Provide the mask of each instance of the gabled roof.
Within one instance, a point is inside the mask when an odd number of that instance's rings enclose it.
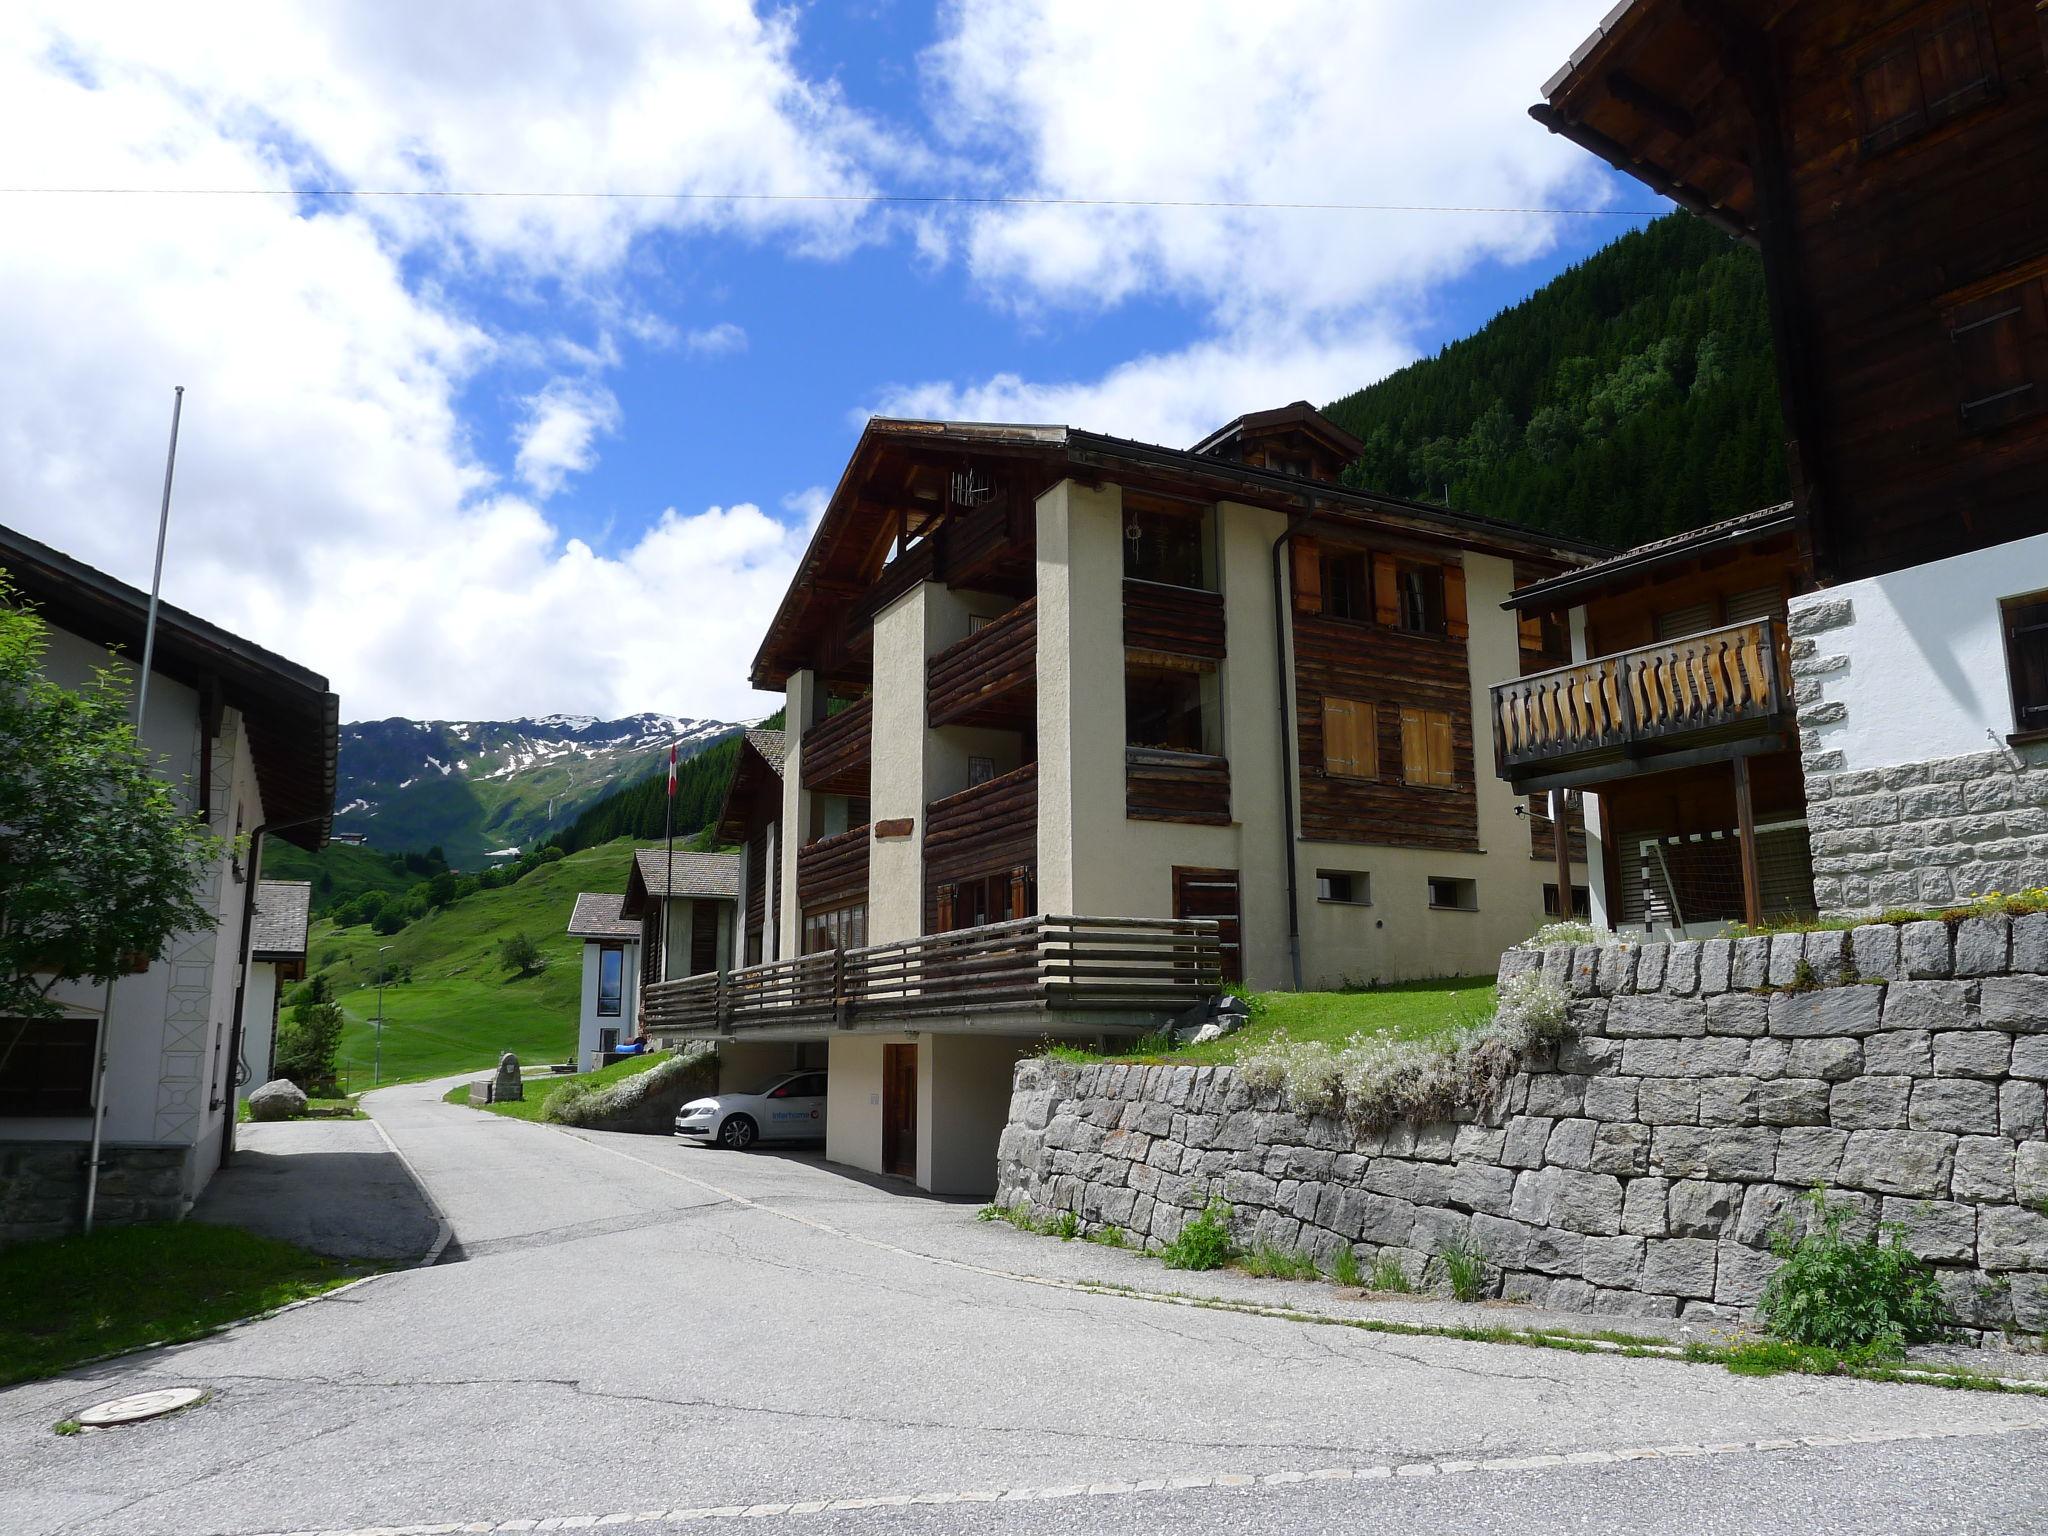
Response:
[[[1355,459],[1365,451],[1365,443],[1343,429],[1304,399],[1282,407],[1242,415],[1201,440],[1189,452],[1211,456],[1227,449],[1236,439],[1286,429],[1303,432],[1329,448],[1335,454],[1345,460]]]
[[[160,604],[151,670],[238,709],[247,727],[266,823],[281,826],[276,836],[313,851],[324,845],[331,827],[338,751],[338,700],[322,676],[170,604]],[[0,567],[14,584],[17,597],[51,624],[94,644],[119,650],[129,662],[140,665],[149,595],[14,530],[0,526]]]
[[[1796,531],[1800,520],[1794,504],[1786,503],[1742,514],[1689,531],[1648,542],[1610,558],[1518,589],[1502,606],[1510,610],[1533,611],[1576,605],[1595,592],[1654,574],[1659,569],[1718,550],[1760,542]]]
[[[637,849],[620,911],[622,917],[637,918],[645,911],[648,900],[663,897],[721,899],[737,899],[740,860],[738,855],[678,850],[671,855],[663,848]]]
[[[713,824],[719,841],[734,844],[745,842],[751,831],[749,814],[761,796],[768,796],[772,806],[779,809],[786,748],[784,731],[753,729],[746,732],[734,771]]]
[[[744,744],[753,750],[776,775],[783,775],[786,749],[785,733],[779,729],[773,730],[754,728],[745,732]]]
[[[256,885],[250,932],[250,959],[258,960],[303,959],[307,949],[311,888],[309,881],[259,880]]]
[[[625,897],[620,893],[578,893],[567,929],[568,935],[590,939],[637,939],[640,935],[640,924],[621,917],[621,910]]]

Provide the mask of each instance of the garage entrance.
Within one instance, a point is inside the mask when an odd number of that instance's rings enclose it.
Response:
[[[889,1044],[884,1047],[883,1080],[883,1169],[888,1174],[914,1179],[917,1171],[917,1046],[913,1044]]]

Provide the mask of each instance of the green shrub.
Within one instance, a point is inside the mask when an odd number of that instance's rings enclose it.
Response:
[[[1845,1352],[1870,1352],[1873,1358],[1899,1358],[1906,1345],[1940,1337],[1950,1324],[1931,1267],[1907,1248],[1902,1227],[1883,1223],[1860,1241],[1848,1239],[1844,1230],[1851,1214],[1848,1207],[1829,1204],[1822,1189],[1806,1195],[1806,1227],[1789,1216],[1772,1233],[1772,1251],[1782,1263],[1761,1294],[1759,1313],[1768,1331],[1785,1342]]]
[[[1052,1222],[1050,1232],[1064,1242],[1071,1241],[1081,1235],[1081,1223],[1077,1214],[1071,1210],[1064,1210]]]
[[[1368,1291],[1396,1294],[1411,1294],[1415,1288],[1412,1280],[1397,1258],[1383,1252],[1376,1259],[1365,1286]]]
[[[331,1002],[301,1002],[279,1023],[275,1047],[276,1072],[310,1095],[331,1097],[336,1078],[343,1020],[340,1008]]]
[[[1235,1250],[1228,1227],[1229,1208],[1219,1201],[1212,1203],[1199,1215],[1186,1222],[1174,1240],[1165,1247],[1162,1257],[1167,1268],[1195,1271],[1212,1270],[1223,1266],[1234,1256]]]
[[[1462,1243],[1454,1243],[1444,1249],[1441,1255],[1447,1281],[1456,1300],[1467,1303],[1478,1301],[1487,1291],[1487,1266],[1483,1257]]]
[[[1360,1288],[1363,1284],[1363,1276],[1355,1251],[1347,1242],[1335,1252],[1330,1271],[1331,1279],[1337,1284],[1352,1288]]]
[[[1094,1229],[1086,1234],[1086,1241],[1117,1250],[1128,1247],[1128,1240],[1123,1230],[1119,1227],[1106,1225]]]
[[[1254,992],[1240,982],[1227,982],[1222,989],[1224,995],[1234,997],[1245,1004],[1247,1018],[1252,1022],[1256,1022],[1268,1015],[1271,1009],[1271,999],[1267,994]]]

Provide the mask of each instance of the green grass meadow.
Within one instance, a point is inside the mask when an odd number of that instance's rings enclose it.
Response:
[[[564,932],[578,891],[623,891],[634,844],[623,838],[537,868],[515,885],[474,894],[387,937],[365,925],[339,930],[324,918],[314,924],[309,940],[309,971],[326,974],[344,1014],[341,1086],[348,1093],[372,1087],[380,959],[395,969],[410,966],[412,979],[385,987],[381,1082],[406,1081],[489,1067],[508,1049],[526,1065],[568,1060],[575,1048],[583,943]],[[498,961],[498,945],[519,930],[533,938],[549,960],[538,976],[513,978]]]
[[[1401,983],[1369,989],[1331,992],[1264,993],[1265,1013],[1235,1034],[1222,1039],[1161,1054],[1145,1053],[1109,1058],[1190,1065],[1233,1064],[1246,1049],[1283,1032],[1296,1041],[1321,1040],[1337,1047],[1360,1033],[1384,1035],[1396,1039],[1417,1039],[1489,1020],[1495,1009],[1495,982],[1493,977],[1463,977]]]
[[[658,1051],[622,1061],[592,1072],[535,1078],[529,1075],[524,1081],[524,1097],[519,1100],[472,1107],[507,1117],[531,1121],[541,1121],[543,1107],[549,1095],[570,1083],[594,1090],[647,1070],[668,1058],[669,1052]],[[445,1102],[469,1108],[469,1086],[465,1082],[444,1095]]]

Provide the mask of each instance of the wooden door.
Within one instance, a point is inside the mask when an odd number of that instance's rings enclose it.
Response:
[[[1173,872],[1174,917],[1179,918],[1208,918],[1218,920],[1224,980],[1232,982],[1243,981],[1240,888],[1238,871],[1174,866]]]
[[[889,1174],[915,1179],[917,1153],[917,1046],[910,1044],[889,1044],[884,1047],[882,1111],[883,1115],[883,1169]]]

